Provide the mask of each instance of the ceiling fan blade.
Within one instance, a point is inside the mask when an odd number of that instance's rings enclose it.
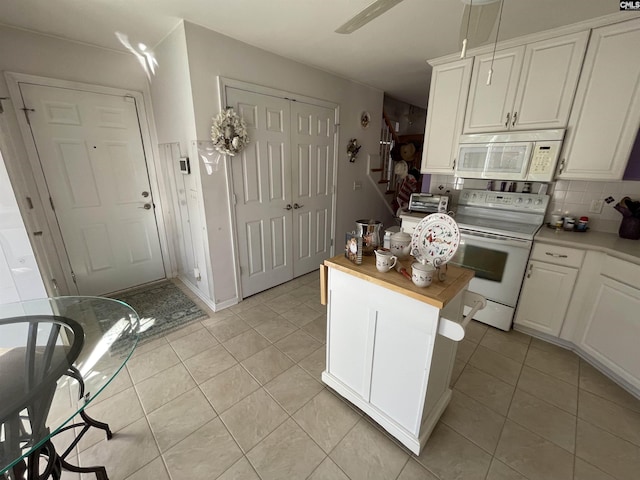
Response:
[[[472,6],[465,3],[464,11],[461,19],[460,32],[460,42],[467,38],[468,48],[478,46],[487,41],[494,27],[499,13],[500,5],[499,1],[487,4],[477,4],[475,0]],[[467,22],[469,22],[468,33],[467,32]]]
[[[350,34],[357,30],[398,4],[404,0],[377,0],[357,14],[335,30],[335,33],[346,34]]]

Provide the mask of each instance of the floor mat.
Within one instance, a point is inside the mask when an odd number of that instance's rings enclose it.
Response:
[[[153,285],[120,293],[113,297],[131,306],[141,319],[141,330],[138,345],[142,344],[182,327],[208,315],[201,309],[171,281],[167,280]]]

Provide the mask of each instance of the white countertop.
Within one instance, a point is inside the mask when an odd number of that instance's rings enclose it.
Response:
[[[569,232],[561,230],[556,230],[543,225],[533,240],[557,245],[605,252],[607,254],[633,263],[640,264],[640,240],[634,240],[622,239],[615,233],[609,233],[592,231],[588,231],[583,233],[577,232]]]

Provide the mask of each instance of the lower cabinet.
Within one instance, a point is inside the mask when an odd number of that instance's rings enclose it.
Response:
[[[631,264],[609,257],[603,267],[600,275],[594,280],[595,284],[592,293],[583,310],[583,329],[579,330],[575,340],[579,348],[622,379],[640,391],[640,358],[639,354],[640,342],[640,290],[637,286],[640,278],[640,266]]]
[[[326,371],[321,375],[324,382],[366,413],[417,455],[452,397],[449,382],[458,343],[438,334],[440,315],[458,321],[462,318],[462,291],[442,310],[397,292],[333,268],[329,268],[328,294],[327,357]]]
[[[520,325],[551,336],[559,336],[569,304],[571,300],[578,273],[583,261],[585,252],[581,250],[537,242],[535,242],[532,251],[522,288],[514,321],[516,325]]]
[[[571,348],[584,357],[629,391],[640,397],[640,285],[640,266],[603,253],[535,242],[525,277],[514,321],[514,327],[532,335],[540,333],[543,338],[552,341],[554,336],[565,347]]]
[[[525,277],[515,319],[516,324],[525,326],[553,336],[559,336],[578,273],[578,269],[531,260]]]

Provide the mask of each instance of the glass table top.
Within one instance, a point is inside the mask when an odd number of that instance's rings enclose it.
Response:
[[[0,305],[0,476],[32,451],[51,437],[90,403],[114,378],[132,354],[138,339],[139,319],[135,311],[126,304],[116,300],[97,297],[59,297]]]

